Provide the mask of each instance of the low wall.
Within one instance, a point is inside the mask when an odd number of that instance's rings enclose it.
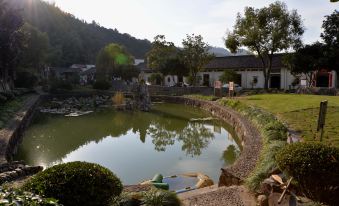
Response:
[[[219,186],[224,186],[237,185],[242,184],[243,180],[250,175],[251,172],[255,169],[257,161],[259,160],[260,153],[262,145],[261,137],[258,131],[248,120],[243,117],[237,112],[231,109],[229,109],[214,102],[192,99],[181,97],[159,96],[152,97],[152,101],[163,101],[171,103],[177,103],[184,104],[196,107],[199,107],[204,110],[210,112],[210,113],[226,122],[233,127],[237,135],[241,142],[243,149],[240,156],[235,163],[231,165],[221,169],[221,174],[219,180]]]
[[[177,96],[193,94],[212,95],[213,95],[214,91],[213,88],[209,87],[174,87],[156,86],[148,86],[148,88],[150,95],[172,95]]]
[[[41,99],[39,95],[33,95],[26,100],[23,106],[14,116],[7,125],[6,127],[0,130],[0,164],[2,164],[12,160],[12,155],[16,152],[18,144],[21,142],[22,136],[25,130],[29,125],[36,109],[39,104]]]

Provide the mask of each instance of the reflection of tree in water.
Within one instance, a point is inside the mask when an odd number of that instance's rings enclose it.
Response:
[[[190,122],[188,126],[179,134],[178,139],[179,140],[183,142],[182,149],[182,150],[187,152],[185,153],[192,156],[197,156],[201,155],[201,150],[207,147],[210,142],[210,141],[214,139],[214,136],[210,129],[206,128],[203,124],[199,123],[194,123]]]
[[[168,130],[158,123],[151,125],[148,130],[149,133],[152,138],[152,142],[155,146],[155,150],[160,151],[165,151],[167,145],[173,145],[175,142],[176,132]]]
[[[236,145],[229,145],[225,151],[224,150],[223,155],[221,159],[223,159],[226,165],[228,165],[233,164],[239,155],[240,154],[240,150],[239,150],[234,146]]]
[[[155,146],[155,150],[160,151],[165,151],[167,146],[174,144],[176,140],[183,142],[182,149],[188,155],[194,156],[198,156],[201,154],[201,150],[207,147],[210,141],[214,139],[214,136],[211,130],[207,128],[202,124],[198,123],[194,123],[188,122],[187,126],[180,131],[169,131],[166,126],[158,122],[152,124],[148,130],[148,134],[152,137],[152,142]]]

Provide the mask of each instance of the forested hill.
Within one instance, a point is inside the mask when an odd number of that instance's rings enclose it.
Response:
[[[49,38],[50,46],[50,55],[52,60],[50,63],[56,66],[68,66],[74,63],[94,63],[97,54],[100,49],[109,43],[117,43],[122,45],[136,58],[144,58],[146,52],[150,49],[151,43],[147,40],[140,40],[133,37],[128,34],[119,33],[117,29],[107,29],[95,23],[87,23],[84,21],[78,19],[72,15],[64,12],[55,6],[40,0],[7,0],[10,5],[21,10],[23,15],[24,20],[38,29],[43,32],[46,32]]]

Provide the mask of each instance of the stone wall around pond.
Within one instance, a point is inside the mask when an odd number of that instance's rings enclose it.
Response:
[[[177,96],[152,96],[150,101],[162,101],[170,103],[175,103],[184,104],[196,107],[199,107],[226,122],[233,127],[237,135],[241,142],[243,149],[240,156],[234,164],[221,169],[221,173],[219,181],[219,186],[224,186],[237,185],[241,184],[246,177],[253,171],[259,158],[260,152],[262,146],[261,137],[257,129],[245,118],[235,111],[226,107],[222,106],[215,102],[193,99]],[[12,157],[21,141],[23,133],[30,123],[38,106],[42,101],[57,97],[64,97],[69,95],[48,95],[40,96],[36,95],[27,101],[22,109],[18,112],[5,129],[0,130],[0,164],[5,163],[12,160]],[[91,96],[85,93],[83,94],[73,95],[78,97],[85,96]]]
[[[37,107],[41,101],[41,97],[38,95],[33,95],[26,100],[23,106],[13,117],[7,124],[7,126],[0,130],[0,164],[6,163],[12,160],[12,155],[16,153],[17,147],[20,143],[22,139],[23,134],[31,122]]]
[[[243,149],[240,156],[235,163],[231,165],[221,169],[221,174],[219,180],[219,186],[223,186],[240,185],[250,174],[254,170],[259,159],[261,149],[262,145],[260,133],[257,129],[250,121],[243,117],[237,112],[233,110],[226,107],[222,106],[215,102],[193,99],[182,97],[160,96],[155,96],[157,97],[152,97],[152,101],[164,101],[170,103],[177,103],[184,104],[196,107],[199,107],[226,122],[233,127],[237,135],[241,142]]]

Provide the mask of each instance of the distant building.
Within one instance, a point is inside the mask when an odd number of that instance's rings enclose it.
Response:
[[[68,81],[72,81],[76,78],[79,77],[81,70],[80,68],[70,68],[54,67],[50,67],[49,70],[49,78],[54,78],[63,80]]]
[[[95,81],[96,69],[97,68],[93,67],[84,71],[80,72],[80,84],[83,85],[91,84]]]
[[[214,59],[205,66],[204,71],[199,73],[200,78],[201,80],[200,84],[203,84],[207,86],[213,86],[214,81],[218,80],[225,70],[234,70],[239,76],[236,82],[239,85],[244,88],[264,88],[264,80],[263,69],[261,60],[253,55],[244,55],[240,56],[236,56],[218,57]],[[274,55],[272,62],[272,68],[270,76],[269,84],[269,88],[286,89],[290,89],[293,81],[295,80],[295,76],[291,74],[289,70],[285,67],[282,61],[282,54]]]

